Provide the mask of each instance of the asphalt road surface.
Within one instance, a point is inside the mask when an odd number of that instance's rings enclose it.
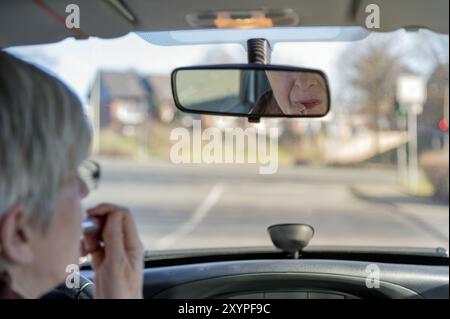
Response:
[[[302,166],[292,167],[280,167],[277,173],[272,175],[258,175],[258,165],[179,165],[157,162],[136,162],[98,158],[102,168],[102,178],[99,188],[87,197],[84,204],[88,207],[100,202],[112,202],[129,207],[134,215],[144,246],[151,250],[248,246],[271,246],[266,228],[271,224],[299,222],[313,225],[317,233],[309,245],[391,246],[412,247],[448,247],[449,229],[449,203],[442,203],[430,198],[421,198],[409,196],[397,186],[395,170],[380,169],[313,167]]]

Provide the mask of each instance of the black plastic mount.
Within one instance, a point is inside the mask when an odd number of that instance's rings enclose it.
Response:
[[[270,64],[270,59],[271,49],[270,44],[267,39],[259,38],[256,38],[247,40],[247,47],[248,63],[265,64]]]
[[[271,49],[270,44],[268,40],[263,38],[256,38],[247,40],[247,48],[248,64],[270,64]],[[260,123],[260,116],[249,116],[247,120],[251,123]]]

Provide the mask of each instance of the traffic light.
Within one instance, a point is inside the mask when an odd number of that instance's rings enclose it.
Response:
[[[448,132],[449,127],[448,122],[447,120],[443,119],[442,118],[439,122],[438,127],[439,125],[439,130],[444,133],[447,132]]]
[[[407,112],[404,107],[402,107],[397,99],[396,98],[394,102],[395,108],[395,116],[398,118],[402,118],[406,117],[407,113]]]

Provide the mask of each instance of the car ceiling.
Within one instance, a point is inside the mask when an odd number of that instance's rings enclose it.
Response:
[[[186,19],[186,15],[207,10],[252,10],[264,8],[277,9],[292,9],[299,17],[298,26],[363,26],[367,15],[365,9],[368,4],[377,4],[380,8],[380,16],[381,28],[376,31],[385,32],[392,31],[405,27],[424,27],[440,33],[449,34],[449,0],[323,0],[319,1],[315,0],[230,0],[226,1],[206,0],[193,0],[189,1],[171,0],[48,0],[3,0],[0,5],[0,47],[5,47],[56,42],[68,37],[85,38],[89,36],[104,38],[113,38],[122,36],[133,31],[163,31],[191,29]],[[80,30],[75,32],[64,27],[64,21],[67,14],[64,9],[71,3],[79,4],[80,11]],[[119,3],[125,6],[134,17],[136,21],[130,21],[112,3]]]

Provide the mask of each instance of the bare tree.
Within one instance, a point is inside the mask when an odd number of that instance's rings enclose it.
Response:
[[[445,92],[449,82],[449,64],[442,64],[437,66],[430,77],[427,87],[428,91],[426,104],[425,102],[423,113],[419,116],[418,120],[420,125],[422,129],[429,130],[437,130],[439,120],[443,119],[444,115],[444,104]]]
[[[381,128],[381,122],[383,119],[388,120],[394,114],[395,104],[396,82],[399,75],[404,69],[398,56],[390,51],[391,41],[386,40],[380,41],[373,41],[361,43],[357,48],[353,46],[343,54],[347,59],[351,59],[347,62],[346,72],[349,84],[360,94],[358,99],[361,104],[360,111],[370,116],[372,129],[378,132]]]

